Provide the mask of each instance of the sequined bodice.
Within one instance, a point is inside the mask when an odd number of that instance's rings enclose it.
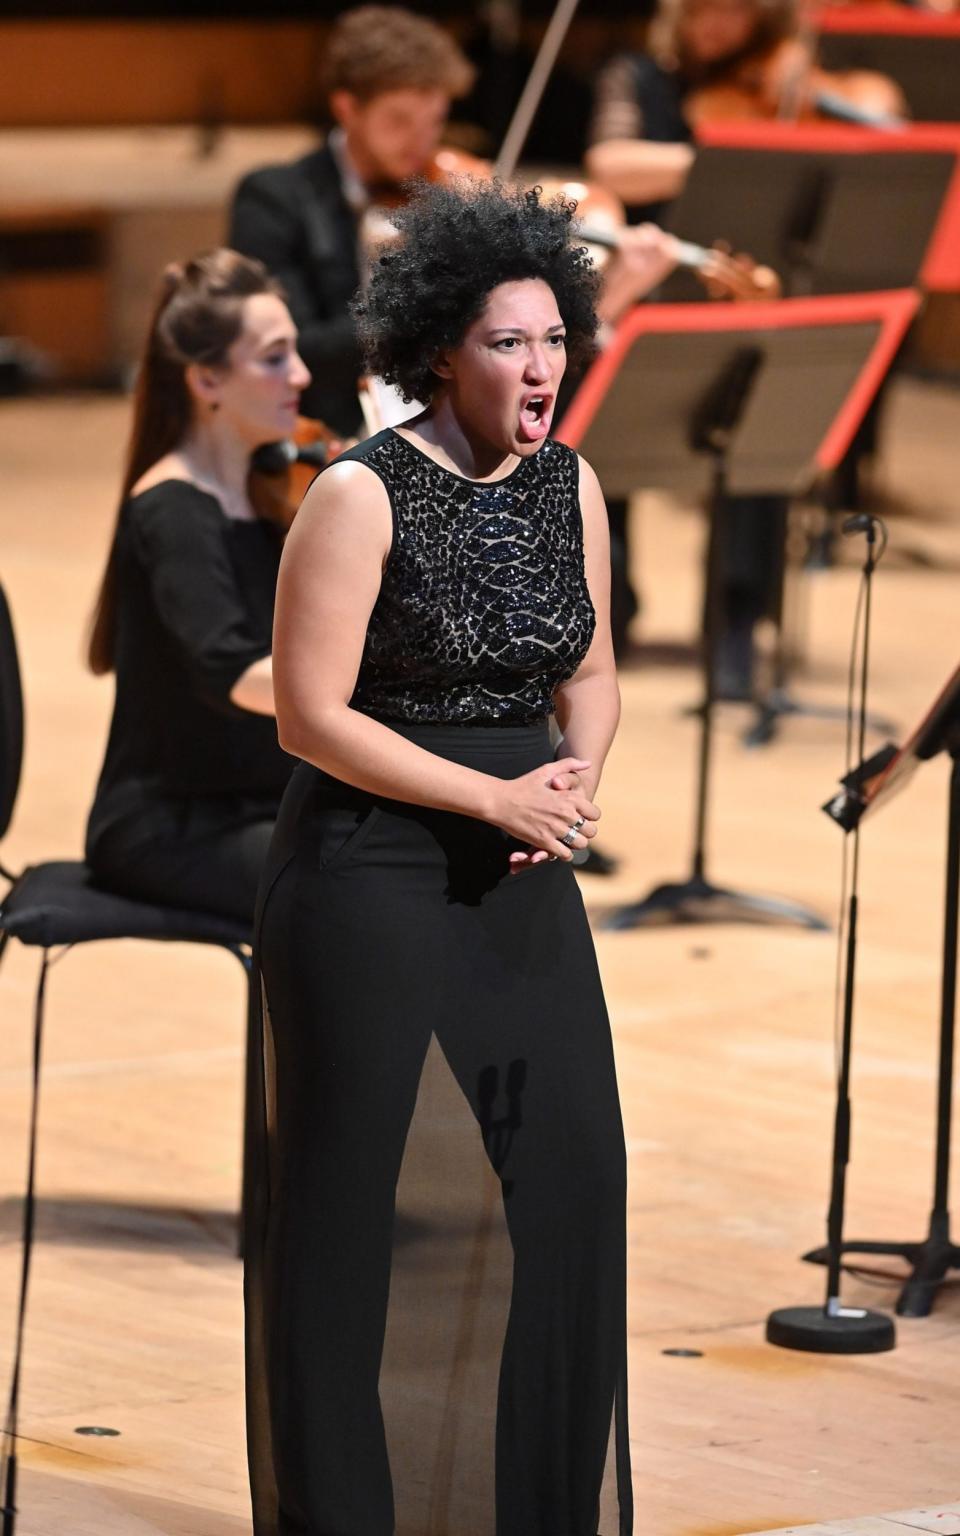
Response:
[[[362,461],[379,475],[391,498],[395,534],[378,598],[371,615],[352,707],[386,720],[427,723],[528,723],[551,713],[555,688],[575,672],[591,641],[596,620],[585,579],[576,453],[550,439],[503,480],[491,483],[473,482],[445,469],[396,432],[387,429],[343,456]]]

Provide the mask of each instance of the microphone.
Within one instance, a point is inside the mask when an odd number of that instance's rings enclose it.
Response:
[[[290,438],[262,445],[252,455],[251,464],[254,469],[267,475],[278,475],[298,462],[321,470],[327,465],[329,454],[328,445],[322,441],[300,445]]]
[[[861,106],[838,93],[822,89],[814,92],[814,105],[823,115],[836,121],[857,125],[882,131],[904,131],[907,125],[903,119],[889,113]]]
[[[848,536],[858,533],[869,533],[875,520],[870,514],[862,513],[847,517],[841,524],[841,531],[844,536]]]

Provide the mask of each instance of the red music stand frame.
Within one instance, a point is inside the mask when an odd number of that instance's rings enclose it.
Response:
[[[746,121],[699,125],[696,141],[705,147],[806,153],[815,152],[857,155],[879,153],[950,153],[955,159],[954,169],[918,277],[923,288],[930,292],[960,292],[960,123],[931,124],[914,123],[897,132],[879,132],[872,128],[824,123],[754,122]],[[896,16],[901,13],[891,10],[882,14]],[[907,13],[920,20],[920,13]]]
[[[705,336],[726,333],[747,340],[784,331],[874,325],[877,331],[814,454],[815,466],[828,470],[839,462],[886,373],[919,301],[915,290],[900,290],[877,294],[783,300],[768,304],[636,306],[621,322],[611,342],[588,371],[555,436],[575,448],[584,441],[635,342],[652,335]],[[633,927],[651,920],[699,921],[720,916],[733,919],[786,921],[821,929],[826,926],[820,918],[796,903],[752,896],[713,885],[706,877],[705,845],[714,695],[713,646],[716,630],[717,513],[728,490],[727,453],[751,397],[756,372],[748,367],[736,406],[724,428],[725,442],[716,446],[695,445],[703,454],[713,453],[714,474],[704,602],[703,659],[704,699],[701,722],[695,840],[691,873],[686,881],[661,885],[647,898],[617,911],[606,925],[617,928]]]
[[[817,468],[831,470],[840,463],[868,407],[885,376],[919,304],[919,295],[912,289],[864,294],[788,299],[773,302],[707,306],[699,304],[641,304],[632,309],[619,324],[612,339],[588,371],[554,436],[575,449],[580,445],[633,343],[643,335],[673,332],[713,334],[726,331],[773,331],[818,326],[876,323],[882,328],[854,386],[817,451]]]
[[[812,18],[812,26],[819,32],[854,34],[883,34],[914,37],[938,37],[960,39],[960,15],[918,10],[903,6],[865,5],[826,6],[815,12]]]

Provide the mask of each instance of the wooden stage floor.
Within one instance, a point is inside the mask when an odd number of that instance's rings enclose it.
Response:
[[[719,925],[597,936],[615,1033],[631,1158],[630,1358],[638,1536],[732,1536],[942,1505],[960,1495],[960,1290],[947,1285],[931,1319],[900,1323],[897,1350],[877,1358],[820,1359],[776,1351],[762,1340],[768,1309],[822,1298],[822,1275],[797,1261],[823,1235],[832,1103],[834,934]],[[50,976],[39,1177],[41,1201],[23,1391],[24,1465],[17,1536],[243,1536],[248,1530],[243,1444],[240,1268],[233,1255],[239,1167],[242,1006],[241,969],[221,954],[114,943],[68,955]],[[83,671],[80,641],[110,526],[126,416],[120,400],[92,399],[0,403],[2,574],[19,628],[29,717],[22,800],[1,854],[6,865],[77,853],[104,740],[111,688]],[[865,834],[849,1234],[921,1237],[930,1200],[947,763],[935,761]],[[697,616],[700,519],[650,494],[636,520],[645,606],[639,651],[623,675],[624,723],[602,792],[605,847],[624,856],[616,880],[582,882],[592,914],[686,872],[692,822],[695,725],[679,712],[698,692],[688,647]],[[891,550],[877,580],[873,705],[908,727],[957,660],[960,517],[956,467],[957,395],[911,381],[893,392],[885,481],[923,514],[893,521]],[[751,754],[739,743],[744,711],[726,707],[719,720],[710,851],[713,876],[751,890],[791,895],[833,919],[838,893],[841,837],[819,810],[843,766],[841,726],[790,719],[773,746]],[[0,980],[0,1377],[5,1387],[13,1325],[36,954],[10,944]],[[851,549],[840,567],[804,578],[808,663],[794,690],[803,699],[842,704],[857,574]],[[846,1281],[847,1302],[891,1307],[897,1286],[874,1277]],[[928,569],[902,554],[918,546],[943,566]],[[80,1437],[81,1426],[114,1428],[117,1438]],[[955,1514],[926,1528],[960,1531]]]

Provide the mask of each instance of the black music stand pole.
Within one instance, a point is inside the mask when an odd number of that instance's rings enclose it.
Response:
[[[796,583],[803,579],[802,574],[791,568],[788,531],[785,550],[780,603],[773,663],[773,679],[767,695],[755,701],[753,722],[743,735],[744,745],[752,748],[765,746],[773,741],[777,733],[779,720],[788,717],[812,719],[839,724],[845,722],[847,713],[845,706],[818,704],[797,699],[790,693],[788,653],[790,647],[787,620],[790,578]],[[870,712],[867,716],[867,729],[890,739],[898,734],[896,725],[888,719]],[[844,518],[842,526],[845,533],[852,532],[857,518]]]
[[[844,1241],[840,1246],[841,1255],[851,1253],[899,1257],[908,1262],[912,1271],[897,1300],[896,1311],[900,1316],[921,1317],[928,1316],[941,1283],[951,1269],[960,1269],[960,1247],[951,1240],[949,1199],[958,949],[958,923],[960,919],[960,705],[955,701],[951,714],[939,727],[939,739],[931,742],[918,755],[927,757],[945,749],[952,761],[949,785],[938,1082],[934,1195],[926,1240],[918,1243],[887,1241]],[[828,1250],[818,1249],[803,1256],[808,1262],[823,1263],[829,1260]]]
[[[753,748],[766,746],[775,739],[779,720],[790,717],[810,719],[839,724],[846,720],[846,710],[842,705],[832,706],[802,701],[791,695],[787,686],[787,668],[784,654],[785,640],[782,634],[778,635],[774,668],[775,680],[769,693],[756,704],[753,723],[744,734],[743,741],[745,746]],[[892,721],[882,716],[871,714],[867,722],[869,729],[882,736],[890,737],[897,734],[897,727]]]
[[[822,931],[829,926],[810,909],[786,899],[761,896],[713,884],[706,875],[706,844],[714,707],[716,702],[715,657],[719,625],[720,582],[719,577],[723,514],[727,498],[727,453],[764,356],[760,350],[745,345],[738,350],[700,405],[690,428],[690,449],[712,456],[712,481],[707,503],[709,522],[703,608],[701,658],[703,677],[703,704],[697,711],[700,725],[694,843],[690,875],[685,881],[662,883],[641,900],[615,910],[602,920],[601,927],[621,932],[650,922],[745,921],[787,922]]]

